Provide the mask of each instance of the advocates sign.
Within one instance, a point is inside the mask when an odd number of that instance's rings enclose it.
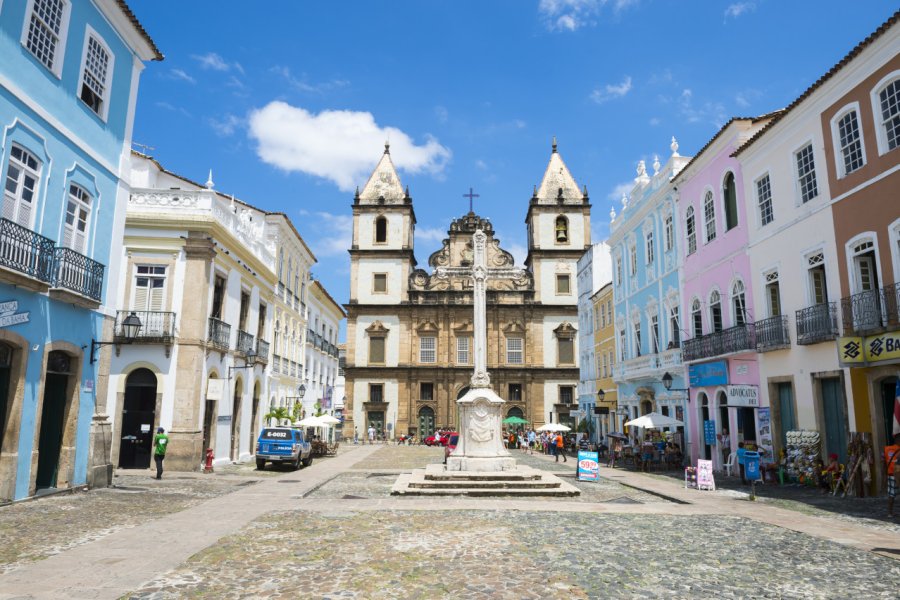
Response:
[[[748,407],[755,408],[759,406],[759,395],[758,386],[754,385],[728,385],[726,388],[727,402],[727,406]]]

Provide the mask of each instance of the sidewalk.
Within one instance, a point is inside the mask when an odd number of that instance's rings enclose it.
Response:
[[[173,568],[222,537],[238,530],[257,517],[268,512],[296,508],[294,497],[314,488],[373,452],[382,446],[357,447],[332,459],[316,461],[311,467],[262,482],[233,493],[213,499],[188,509],[133,528],[121,530],[94,542],[83,545],[12,571],[0,577],[0,599],[25,598],[77,598],[82,599],[119,598],[146,582]]]

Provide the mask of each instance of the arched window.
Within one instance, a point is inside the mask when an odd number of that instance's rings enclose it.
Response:
[[[379,216],[375,222],[375,243],[387,243],[387,219],[383,216]]]
[[[746,309],[745,288],[743,282],[739,280],[734,283],[732,290],[732,300],[734,315],[733,320],[734,326],[742,326],[746,324]]]
[[[525,419],[524,413],[520,407],[514,406],[509,409],[507,414],[507,418],[517,417],[521,419]]]
[[[707,243],[715,239],[716,235],[715,209],[712,191],[708,191],[704,199],[704,213],[706,240]]]
[[[693,337],[698,338],[702,336],[702,314],[700,300],[695,298],[692,303],[691,312],[692,319]]]
[[[687,246],[687,254],[691,254],[695,252],[697,247],[696,234],[696,226],[693,206],[690,206],[686,212],[686,224]]]
[[[561,215],[556,218],[555,231],[555,238],[557,243],[569,243],[568,219],[564,216]]]
[[[726,231],[730,230],[738,225],[738,216],[736,195],[735,178],[733,173],[729,172],[725,178],[723,186],[723,193],[725,213]]]
[[[878,93],[878,101],[881,117],[880,138],[882,135],[886,147],[886,151],[892,150],[900,146],[900,78],[897,78],[885,85]]]
[[[31,220],[41,173],[41,163],[36,157],[18,145],[12,145],[4,187],[2,217],[25,227],[31,227]]]
[[[719,291],[715,290],[710,294],[709,305],[710,313],[711,331],[713,333],[722,331],[723,327],[721,303],[721,299]]]

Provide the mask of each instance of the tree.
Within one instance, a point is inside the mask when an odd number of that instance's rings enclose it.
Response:
[[[269,420],[274,420],[275,424],[279,424],[282,420],[286,419],[290,419],[291,416],[287,407],[279,407],[271,406],[269,411],[265,416],[264,414],[264,419]]]

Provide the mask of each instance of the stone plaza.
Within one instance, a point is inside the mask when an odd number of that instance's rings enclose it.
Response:
[[[553,473],[581,490],[580,496],[561,498],[392,498],[390,490],[398,475],[442,461],[442,450],[420,446],[352,445],[306,469],[254,471],[249,465],[230,465],[211,474],[171,473],[158,482],[145,473],[120,471],[112,488],[58,495],[7,507],[0,514],[0,534],[6,542],[0,554],[0,598],[597,598],[846,598],[850,597],[895,598],[900,570],[900,524],[870,516],[834,515],[808,506],[764,499],[750,503],[746,493],[723,489],[712,493],[687,490],[673,477],[602,468],[600,482],[575,481],[573,460],[557,463],[545,455],[511,452],[519,464]]]

